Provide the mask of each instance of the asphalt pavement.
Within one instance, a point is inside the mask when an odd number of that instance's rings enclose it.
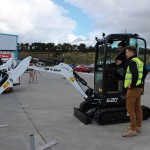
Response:
[[[85,125],[81,123],[78,119],[73,116],[73,107],[79,107],[80,103],[85,100],[80,94],[66,79],[59,75],[47,73],[38,74],[38,83],[28,84],[29,76],[26,72],[21,77],[21,85],[15,87],[12,93],[0,95],[0,150],[31,150],[30,145],[31,141],[30,139],[30,135],[34,135],[35,145],[36,148],[52,141],[58,142],[56,144],[50,147],[51,150],[119,150],[150,150],[150,120],[143,121],[143,125],[142,132],[136,136],[131,138],[125,138],[121,137],[122,132],[126,131],[130,123],[124,123],[111,125],[101,126],[94,122],[89,125]],[[143,94],[142,98],[142,104],[150,107],[150,73],[146,79],[145,90],[144,96]],[[81,74],[88,82],[89,86],[93,87],[93,74]]]

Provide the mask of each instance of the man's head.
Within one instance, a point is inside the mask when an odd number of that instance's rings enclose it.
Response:
[[[136,55],[136,47],[132,46],[127,46],[126,51],[126,53],[127,59],[135,55]]]
[[[125,43],[126,42],[122,41],[118,44],[118,48],[120,52],[123,52],[125,49]]]

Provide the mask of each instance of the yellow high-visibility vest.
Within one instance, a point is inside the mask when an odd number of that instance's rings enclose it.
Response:
[[[142,83],[143,71],[143,63],[140,59],[136,58],[134,58],[130,61],[135,61],[137,65],[138,73],[138,79],[136,85],[138,85]],[[131,74],[129,66],[128,65],[125,77],[124,87],[127,88],[129,84],[130,85],[131,85],[132,79],[132,74]]]

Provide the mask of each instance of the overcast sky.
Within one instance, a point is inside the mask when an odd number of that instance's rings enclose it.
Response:
[[[125,31],[129,33],[138,33],[142,37],[146,39],[150,46],[150,0],[128,0],[124,1],[120,0],[0,0],[0,33],[13,34],[17,34],[19,37],[19,42],[27,43],[38,42],[53,42],[57,44],[67,42],[72,44],[76,43],[77,44],[81,42],[90,45],[95,45],[94,37],[98,36],[100,39],[103,32],[107,35],[111,33],[124,33]]]

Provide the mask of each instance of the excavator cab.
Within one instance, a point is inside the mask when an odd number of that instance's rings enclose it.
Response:
[[[96,40],[97,42],[95,46],[96,51],[95,58],[94,82],[93,97],[91,95],[91,97],[80,104],[79,108],[74,108],[74,114],[79,120],[85,124],[87,124],[91,123],[93,119],[99,124],[102,125],[117,123],[125,122],[129,121],[129,116],[127,115],[126,106],[126,90],[124,87],[124,80],[126,69],[127,61],[126,56],[124,53],[125,61],[124,66],[117,66],[116,63],[116,59],[119,53],[118,44],[123,41],[124,45],[124,50],[126,46],[135,46],[137,49],[137,57],[141,59],[143,62],[145,67],[146,63],[146,41],[142,38],[138,37],[140,36],[136,34],[111,34],[106,37],[103,34],[103,39],[99,40],[97,37]],[[143,110],[143,118],[145,119],[149,118],[150,114],[150,110],[147,106],[142,106]]]
[[[104,106],[108,105],[113,106],[111,105],[118,106],[125,106],[125,97],[126,89],[124,89],[124,80],[126,69],[127,61],[125,53],[126,46],[130,45],[131,46],[135,46],[137,49],[137,57],[143,62],[145,66],[146,62],[146,41],[142,38],[141,38],[136,34],[111,34],[108,36],[101,41],[97,41],[96,46],[95,64],[94,83],[94,91],[95,97],[98,97],[99,95],[103,95],[103,100],[102,102]],[[119,53],[118,44],[120,43],[123,42],[124,44],[124,66],[122,66],[116,65],[116,59]]]

